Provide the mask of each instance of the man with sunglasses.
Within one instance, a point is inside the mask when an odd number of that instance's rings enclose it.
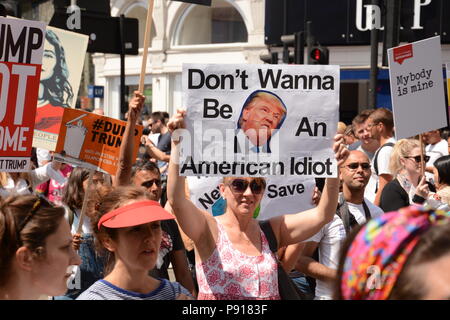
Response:
[[[372,174],[373,178],[376,182],[375,195],[373,201],[375,205],[380,205],[380,199],[382,191],[386,184],[390,182],[393,178],[393,176],[389,169],[389,162],[393,147],[396,141],[394,138],[394,126],[393,115],[390,110],[383,108],[378,108],[367,118],[365,125],[368,136],[378,141],[380,146],[375,153],[374,157],[372,160]]]
[[[332,299],[333,291],[332,285],[337,276],[337,270],[341,245],[352,228],[358,225],[364,224],[368,220],[379,216],[384,213],[381,209],[364,197],[364,192],[371,175],[371,166],[370,161],[366,154],[357,150],[350,151],[348,158],[340,169],[340,177],[343,192],[340,196],[338,208],[333,220],[327,224],[315,235],[307,241],[303,250],[302,255],[296,264],[296,269],[316,279],[316,288],[315,295],[317,300],[327,300]],[[318,247],[319,249],[319,262],[316,261],[311,258]]]

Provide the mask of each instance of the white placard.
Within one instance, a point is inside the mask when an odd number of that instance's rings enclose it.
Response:
[[[256,209],[253,217],[262,220],[285,214],[293,214],[307,210],[313,207],[312,200],[315,184],[315,180],[308,178],[306,179],[295,176],[289,177],[272,177],[266,178],[267,186],[263,197],[260,204]],[[225,200],[220,196],[219,185],[223,179],[219,177],[188,177],[187,182],[189,187],[190,197],[191,201],[199,208],[207,211],[215,216],[223,214],[226,206]]]
[[[184,64],[183,69],[183,79],[184,105],[187,110],[186,120],[187,132],[182,144],[180,174],[186,176],[281,176],[337,177],[337,167],[332,149],[333,139],[336,132],[338,118],[340,73],[338,66],[320,65],[252,65]]]
[[[445,93],[443,85],[443,76],[440,37],[435,37],[394,48],[388,50],[390,73],[390,80],[395,130],[396,139],[408,138],[429,131],[447,126],[447,115],[445,101]]]

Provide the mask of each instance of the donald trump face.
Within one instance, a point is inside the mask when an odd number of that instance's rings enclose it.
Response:
[[[274,132],[279,127],[280,123],[284,118],[286,113],[286,108],[278,97],[268,92],[258,92],[244,107],[240,121],[240,126],[249,140],[256,146],[261,146],[267,143]]]

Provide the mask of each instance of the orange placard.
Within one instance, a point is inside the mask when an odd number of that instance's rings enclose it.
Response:
[[[127,122],[75,109],[66,108],[63,115],[62,122],[55,151],[55,159],[90,169],[94,169],[108,173],[112,175],[116,174],[119,159],[120,147]],[[139,146],[139,142],[143,130],[143,126],[136,126],[135,134],[134,153],[134,158],[136,158]]]
[[[41,22],[4,18],[0,17],[0,171],[15,172],[26,171],[30,170],[33,133],[40,77],[43,48],[43,37],[45,30],[45,24]]]

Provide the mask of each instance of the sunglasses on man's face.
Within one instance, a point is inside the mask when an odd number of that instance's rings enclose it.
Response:
[[[250,185],[250,189],[253,194],[258,195],[262,194],[263,193],[265,189],[265,185],[262,181],[254,180],[249,181],[242,179],[234,179],[229,185],[232,191],[236,193],[244,193]]]
[[[421,157],[422,156],[418,155],[414,157],[406,157],[404,158],[409,158],[414,159],[416,163],[420,163],[421,161]],[[424,156],[424,161],[425,163],[429,161],[430,160],[430,156]]]
[[[149,188],[153,186],[154,183],[157,187],[160,187],[161,185],[161,180],[157,179],[151,179],[153,180],[149,180],[142,183],[141,186],[146,187],[144,188]]]
[[[363,170],[369,170],[371,167],[370,163],[363,163],[353,162],[355,163],[351,163],[345,166],[351,170],[357,170],[360,165]]]

